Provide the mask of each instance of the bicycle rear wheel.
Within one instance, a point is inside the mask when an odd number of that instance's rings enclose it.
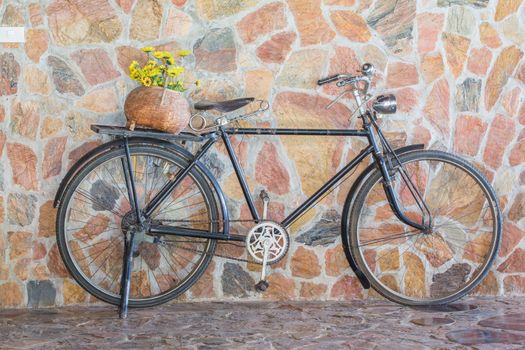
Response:
[[[134,223],[134,215],[130,204],[124,175],[125,153],[123,148],[116,148],[101,155],[83,166],[71,181],[64,195],[64,199],[57,215],[57,235],[58,247],[66,266],[72,275],[83,288],[96,297],[111,304],[118,305],[120,301],[120,281],[122,274],[125,231]],[[153,236],[146,233],[135,234],[129,307],[147,307],[161,304],[175,298],[193,285],[206,269],[215,251],[216,241],[207,239],[160,235]],[[204,174],[195,166],[185,178],[147,221],[188,228],[218,232],[220,215],[215,196]],[[189,163],[184,157],[171,150],[153,145],[130,145],[131,160],[140,209],[150,201],[160,189]]]
[[[501,237],[501,217],[496,195],[485,178],[467,162],[453,155],[438,151],[417,151],[400,156],[400,161],[408,176],[423,198],[432,216],[432,229],[428,232],[423,232],[401,222],[393,213],[384,192],[381,173],[375,170],[360,187],[350,211],[350,228],[349,232],[352,252],[359,266],[377,292],[395,302],[407,305],[432,305],[449,303],[462,297],[482,281],[497,254]],[[394,191],[404,213],[415,222],[423,222],[423,213],[402,177],[398,168],[393,177]]]

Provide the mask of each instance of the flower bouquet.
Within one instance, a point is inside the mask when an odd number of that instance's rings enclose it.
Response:
[[[165,51],[155,51],[153,47],[146,47],[141,50],[148,54],[148,60],[142,67],[136,60],[129,65],[130,78],[142,84],[130,92],[127,97],[124,106],[124,111],[128,122],[127,127],[132,130],[137,126],[149,128],[176,134],[180,132],[188,123],[190,116],[190,110],[188,102],[181,93],[186,91],[182,78],[185,68],[179,65],[173,54]],[[192,53],[188,51],[181,51],[176,54],[179,61],[184,57]],[[196,85],[200,85],[197,80]]]

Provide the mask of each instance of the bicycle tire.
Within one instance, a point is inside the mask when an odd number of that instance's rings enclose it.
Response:
[[[80,167],[64,191],[63,200],[57,214],[57,238],[58,248],[67,269],[80,286],[96,298],[114,305],[120,305],[120,294],[109,292],[89,279],[75,260],[74,253],[68,243],[66,229],[66,219],[73,195],[86,177],[102,165],[117,159],[124,159],[125,155],[124,149],[120,147],[103,151],[99,157],[94,157]],[[151,297],[138,297],[130,296],[129,307],[149,307],[159,305],[175,298],[185,292],[198,281],[207,268],[214,254],[217,242],[211,239],[206,241],[204,252],[197,263],[197,267],[190,272],[176,288],[171,288]],[[205,205],[209,213],[210,231],[218,232],[218,224],[220,217],[220,207],[215,197],[214,192],[207,179],[207,175],[201,171],[195,166],[186,176],[198,186],[205,200]],[[151,143],[152,144],[130,144],[130,151],[132,160],[139,155],[143,155],[161,158],[180,168],[186,167],[189,163],[186,157],[175,150]],[[121,265],[114,274],[122,272],[122,259],[119,259]],[[162,283],[157,282],[157,287],[160,289]]]
[[[477,185],[484,198],[483,205],[480,210],[480,217],[475,218],[476,213],[467,211],[466,218],[461,216],[453,220],[445,221],[430,235],[419,233],[410,234],[403,228],[403,238],[395,234],[381,238],[381,232],[389,231],[385,225],[383,230],[368,234],[369,239],[375,235],[380,238],[364,240],[367,234],[362,232],[373,232],[371,228],[364,227],[358,232],[360,225],[367,212],[374,215],[374,219],[379,218],[377,209],[382,207],[381,215],[386,217],[384,203],[370,194],[375,186],[381,186],[382,175],[377,169],[364,180],[358,189],[349,213],[349,218],[342,218],[350,222],[349,231],[343,234],[349,235],[350,248],[355,261],[370,283],[373,289],[386,298],[397,303],[412,306],[422,306],[446,304],[459,299],[468,293],[480,283],[487,274],[497,254],[501,239],[501,215],[497,199],[493,189],[483,175],[465,160],[448,153],[430,150],[431,151],[415,151],[399,156],[400,163],[405,167],[417,164],[418,171],[428,178],[423,183],[430,186],[431,190],[425,190],[422,196],[427,197],[434,203],[445,202],[443,193],[454,195],[454,191],[447,191],[445,187],[439,187],[439,177],[429,175],[431,170],[449,177],[449,181],[442,184],[453,183],[450,171],[461,170],[467,177],[463,181],[470,179]],[[463,229],[466,238],[470,232],[460,220],[475,220],[488,223],[486,216],[489,211],[492,218],[490,243],[486,244],[487,239],[484,232],[477,232],[479,242],[474,243],[474,238],[466,244],[460,259],[461,248],[458,243],[458,236]],[[461,281],[452,274],[465,275],[471,275],[465,272],[468,266],[475,265],[469,260],[475,260],[481,257],[476,250],[483,245],[487,247],[487,251],[479,265],[472,271],[472,277],[466,284],[454,289]],[[397,249],[397,263],[394,257],[391,267],[383,260],[391,251],[395,258]],[[398,241],[405,240],[407,248],[400,253],[400,242],[392,244],[396,236]],[[413,271],[422,266],[418,273],[422,272],[426,275],[418,282]],[[428,275],[429,266],[443,272],[438,272],[430,279]],[[432,162],[437,164],[433,169],[430,165],[425,169],[422,162]],[[416,262],[417,268],[405,266],[406,261]],[[439,198],[432,189],[433,186],[442,191]],[[384,247],[368,248],[381,243],[385,242]],[[434,243],[441,244],[446,243],[435,250]],[[388,272],[399,264],[398,271]],[[377,252],[385,252],[376,260]],[[460,209],[456,209],[446,213],[450,215]],[[448,265],[450,267],[444,271],[439,269]],[[483,213],[486,201],[488,209]],[[443,283],[449,277],[448,286]],[[407,194],[398,194],[399,199]],[[442,220],[440,215],[436,215],[436,219]],[[432,247],[427,243],[427,239],[432,243]],[[464,214],[466,209],[460,207]],[[471,251],[476,251],[475,257]],[[381,224],[386,225],[386,221]]]

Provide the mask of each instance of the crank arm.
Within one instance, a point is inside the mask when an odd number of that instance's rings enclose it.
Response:
[[[266,269],[268,257],[269,249],[271,245],[271,243],[267,238],[263,243],[264,250],[263,257],[261,276],[261,280],[255,285],[255,289],[258,291],[263,292],[268,288],[269,284],[265,279],[266,275]]]

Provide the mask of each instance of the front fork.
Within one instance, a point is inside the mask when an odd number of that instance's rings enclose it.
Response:
[[[368,113],[369,122],[364,118],[365,127],[369,134],[368,138],[374,149],[374,157],[381,173],[383,179],[382,184],[388,201],[392,210],[398,219],[407,225],[420,230],[426,233],[430,232],[432,220],[430,213],[422,197],[409,177],[404,171],[401,164],[388,144],[382,134],[378,126],[372,116]],[[406,216],[401,208],[398,198],[393,187],[391,171],[393,167],[390,160],[388,158],[388,166],[386,157],[379,147],[377,141],[378,137],[384,149],[395,157],[394,161],[398,163],[400,174],[423,214],[421,223],[415,222]]]
[[[417,223],[408,218],[403,212],[399,204],[398,198],[395,193],[390,175],[385,163],[384,158],[380,161],[384,164],[379,166],[383,169],[381,169],[383,176],[383,187],[387,198],[391,208],[398,219],[404,223],[410,226],[420,230],[424,232],[429,232],[430,226],[430,215],[428,218],[428,224],[425,224],[425,215],[423,215],[422,223]],[[418,198],[414,196],[416,202],[424,200],[422,198]],[[422,207],[424,206],[420,205],[418,206]]]

